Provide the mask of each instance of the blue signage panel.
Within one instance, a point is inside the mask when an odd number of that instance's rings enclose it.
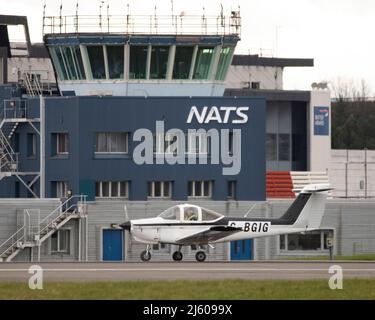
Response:
[[[318,106],[320,107],[314,107],[314,135],[321,136],[328,136],[329,134],[329,107],[322,107]]]

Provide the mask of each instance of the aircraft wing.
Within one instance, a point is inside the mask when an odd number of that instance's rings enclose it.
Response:
[[[212,242],[231,235],[236,233],[242,231],[242,228],[238,228],[227,226],[213,226],[208,228],[207,228],[202,231],[193,234],[183,238],[177,239],[177,243],[182,245],[199,244],[204,244]]]

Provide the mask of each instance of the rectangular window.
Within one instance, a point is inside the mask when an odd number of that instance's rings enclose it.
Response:
[[[54,65],[56,69],[59,80],[65,81],[63,80],[69,80],[66,69],[66,64],[59,47],[51,47],[50,50],[51,55]]]
[[[96,140],[95,153],[114,154],[124,154],[128,153],[128,134],[119,132],[113,133],[103,132],[105,133],[96,133]]]
[[[59,47],[52,47],[50,50],[51,56],[57,71],[58,76],[60,80],[80,80],[85,79],[85,75],[81,53],[79,46],[63,46]]]
[[[124,46],[107,46],[108,65],[109,71],[109,78],[112,79],[122,79],[124,76]]]
[[[304,234],[291,234],[283,235],[279,236],[279,247],[281,251],[323,251],[327,249],[326,245],[325,240],[330,232],[331,231],[325,230],[320,231],[315,231]]]
[[[229,47],[223,47],[222,49],[221,47],[220,55],[216,77],[215,79],[221,81],[225,80],[229,66],[229,65],[231,61],[233,52],[233,48]]]
[[[57,155],[64,154],[68,154],[69,152],[69,138],[68,133],[57,133],[56,136],[56,153]]]
[[[69,254],[70,250],[70,230],[66,229],[62,229],[57,231],[51,236],[51,252],[56,253],[62,253]]]
[[[195,47],[191,47],[177,46],[176,48],[174,64],[173,71],[173,79],[189,79],[189,76],[194,48]]]
[[[171,198],[172,196],[172,182],[168,181],[151,181],[153,182],[148,182],[148,197],[153,198]]]
[[[146,79],[147,56],[148,52],[148,47],[146,46],[131,46],[130,49],[130,54],[129,75],[129,79]]]
[[[166,78],[166,74],[168,62],[169,51],[169,47],[167,46],[153,46],[151,50],[151,58],[150,75],[150,79],[164,79]]]
[[[236,199],[236,181],[229,181],[228,184],[228,199]]]
[[[266,137],[266,160],[269,161],[277,161],[277,135],[275,134],[267,134]]]
[[[127,181],[97,181],[95,187],[96,193],[96,197],[99,198],[128,198],[128,194],[129,182]]]
[[[90,64],[91,68],[92,75],[94,79],[106,79],[105,67],[104,58],[103,46],[87,46],[87,51]]]
[[[36,157],[37,151],[37,145],[36,134],[32,133],[28,133],[27,136],[27,157]]]
[[[279,134],[279,161],[290,161],[290,135],[288,134]]]
[[[208,79],[212,58],[213,58],[214,48],[210,48],[200,47],[197,53],[196,62],[194,70],[194,74],[193,78],[195,79],[199,79],[203,80]]]
[[[188,184],[188,196],[191,197],[201,197],[208,198],[212,197],[212,188],[213,182],[211,181],[189,181]]]
[[[68,183],[64,181],[54,181],[56,182],[52,182],[53,187],[55,190],[55,194],[53,195],[57,198],[67,198],[68,196]]]
[[[259,90],[260,88],[260,82],[251,82],[251,89],[255,90]]]

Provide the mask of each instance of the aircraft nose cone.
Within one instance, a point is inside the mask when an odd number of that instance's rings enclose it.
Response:
[[[131,222],[129,221],[126,222],[120,225],[123,229],[130,231],[131,229]]]

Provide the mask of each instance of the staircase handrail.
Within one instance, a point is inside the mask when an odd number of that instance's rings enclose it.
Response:
[[[15,244],[25,239],[25,234],[24,229],[25,231],[25,225],[24,225],[21,227],[6,240],[0,245],[0,257],[5,253],[11,248],[15,246]],[[22,230],[22,236],[19,236],[19,234]],[[2,251],[2,248],[5,247],[6,245],[6,249]],[[9,244],[10,242],[10,246]]]
[[[70,210],[79,206],[75,203],[69,204],[73,199],[79,199],[79,202],[83,205],[87,204],[86,203],[86,195],[73,195],[63,202],[48,215],[40,221],[40,226],[45,225],[44,227],[40,229],[40,233],[64,214],[68,212]],[[55,214],[56,216],[57,217],[51,219]]]
[[[6,153],[6,155],[10,158],[10,162],[18,164],[18,155],[15,153],[8,140],[2,131],[1,129],[0,131],[0,142],[2,146],[2,148]]]

